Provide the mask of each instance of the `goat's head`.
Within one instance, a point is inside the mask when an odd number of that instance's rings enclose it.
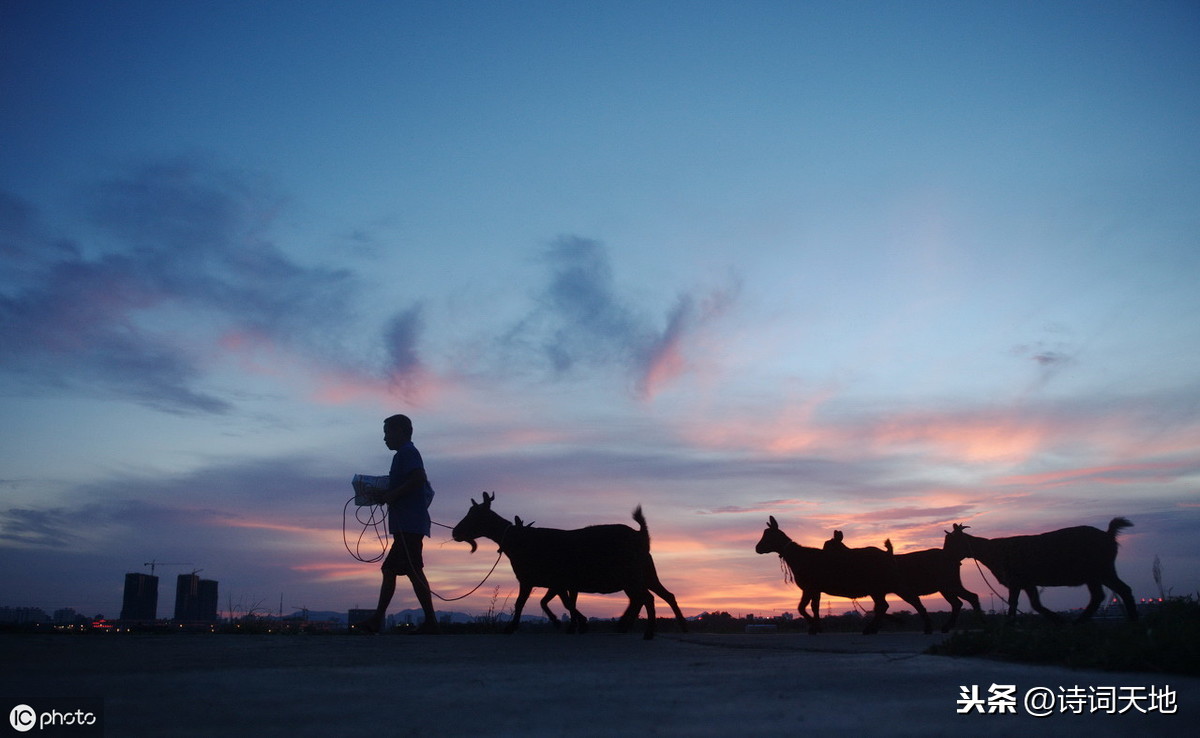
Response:
[[[476,538],[485,537],[490,529],[489,523],[499,516],[490,510],[496,495],[483,492],[483,502],[477,503],[471,498],[471,507],[463,518],[452,530],[451,537],[456,541],[469,543],[473,554],[477,549]]]
[[[835,530],[832,538],[826,541],[823,545],[823,550],[844,550],[847,548],[844,542],[844,536],[843,532],[839,530]]]
[[[945,536],[943,546],[943,550],[960,561],[965,558],[969,557],[969,542],[970,536],[964,531],[971,526],[954,523],[951,531],[945,531]]]
[[[792,541],[784,532],[780,530],[778,524],[773,516],[770,516],[767,526],[755,548],[756,553],[762,554],[769,553],[782,553],[784,548]]]

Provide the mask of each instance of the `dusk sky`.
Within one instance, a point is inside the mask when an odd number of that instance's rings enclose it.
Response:
[[[1116,567],[1138,598],[1159,595],[1151,567],[1160,558],[1163,588],[1179,596],[1200,593],[1200,12],[1197,2],[84,2],[1,0],[0,30],[0,604],[119,616],[124,575],[163,561],[159,615],[171,616],[175,575],[195,569],[220,583],[221,610],[374,607],[379,565],[356,562],[343,547],[343,509],[354,473],[386,474],[382,419],[408,413],[435,490],[432,519],[451,527],[486,490],[502,515],[560,528],[624,521],[642,504],[660,575],[685,612],[793,613],[800,591],[783,581],[777,557],[753,553],[769,515],[798,542],[817,546],[840,528],[851,546],[938,547],[953,522],[989,538],[1130,518]],[[496,559],[489,541],[475,554],[436,525],[424,556],[433,589],[450,598],[476,586]],[[477,594],[438,609],[485,613],[495,591],[511,605],[516,583],[506,562]],[[582,597],[585,615],[618,615],[624,596]],[[1084,588],[1049,590],[1053,607],[1084,606]],[[969,560],[963,580],[989,604],[991,593]],[[417,606],[402,582],[392,611]]]

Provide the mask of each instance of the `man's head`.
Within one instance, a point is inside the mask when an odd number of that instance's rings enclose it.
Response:
[[[395,450],[405,443],[411,441],[413,430],[412,422],[407,416],[399,414],[387,418],[384,422],[384,436],[385,444],[390,450]]]

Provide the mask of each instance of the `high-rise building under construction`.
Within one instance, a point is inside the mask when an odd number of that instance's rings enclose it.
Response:
[[[203,580],[194,574],[178,575],[177,583],[175,613],[174,620],[181,622],[217,622],[218,582],[214,580]]]
[[[130,621],[154,621],[157,617],[158,583],[158,577],[140,573],[127,573],[125,577],[125,585],[121,615],[121,620]]]

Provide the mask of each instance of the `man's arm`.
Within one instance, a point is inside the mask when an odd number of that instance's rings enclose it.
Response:
[[[424,469],[414,469],[406,475],[404,479],[392,486],[381,495],[381,501],[388,504],[393,504],[403,497],[421,490],[428,479]]]

